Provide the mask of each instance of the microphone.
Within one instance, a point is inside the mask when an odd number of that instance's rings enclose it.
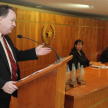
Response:
[[[28,39],[40,44],[52,49],[56,54],[57,58],[57,59],[56,63],[60,62],[60,57],[54,49],[48,46],[41,43],[29,38],[25,37],[24,37],[21,35],[17,35],[18,38],[23,38]]]

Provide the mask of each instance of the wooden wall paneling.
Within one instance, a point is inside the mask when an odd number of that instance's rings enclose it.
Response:
[[[98,39],[97,43],[98,47],[97,46],[97,51],[103,51],[108,45],[108,41],[107,43],[108,35],[107,37],[108,32],[108,28],[98,28]]]
[[[68,55],[69,55],[70,48],[69,50],[70,44],[69,44],[71,41],[71,27],[68,25],[56,25],[56,30],[55,28],[56,32],[55,45],[56,43],[55,47],[56,45],[56,50],[61,57],[66,57]]]
[[[102,40],[103,38],[103,46],[104,44],[103,48],[104,50],[107,46],[108,48],[108,28],[107,26],[104,30],[104,34]]]
[[[97,28],[91,28],[91,31],[89,37],[88,43],[89,45],[88,48],[89,50],[86,50],[87,51],[88,56],[90,58],[90,60],[95,61],[96,60],[96,52],[97,52],[97,41],[99,40],[97,39],[97,35],[98,34],[97,31],[99,30]],[[89,50],[91,50],[89,51]],[[89,48],[90,48],[90,49]]]
[[[56,24],[61,25],[65,25],[63,24],[67,25],[65,24],[70,25],[75,25],[73,26],[78,25],[79,21],[79,18],[77,17],[73,17],[62,15],[58,15],[50,13],[45,13],[39,12],[39,22],[48,23]]]
[[[74,26],[79,25],[79,17],[72,17],[68,16],[68,21],[67,19],[68,23],[66,23]]]
[[[39,15],[39,22],[44,23],[55,23],[55,16],[57,15],[46,13],[44,13],[40,12]]]
[[[35,24],[33,23],[21,21],[20,21],[18,22],[17,23],[17,35],[20,34],[25,37],[36,40],[38,37],[37,35],[39,34],[35,32],[39,31],[38,30],[38,25],[36,22]],[[22,38],[24,39],[16,39],[18,40],[17,43],[17,47],[21,50],[25,50],[36,47],[37,43],[33,42],[33,41],[26,39]]]
[[[70,26],[68,25],[66,26],[65,27],[65,32],[67,33],[62,33],[65,35],[62,35],[63,45],[61,45],[63,52],[61,52],[62,56],[64,57],[68,56],[70,52],[73,45],[72,42],[73,42],[72,33],[73,32],[72,27],[74,26]],[[64,38],[65,36],[65,40]],[[75,33],[75,32],[74,31],[74,33]]]
[[[67,16],[63,16],[63,15],[55,15],[55,14],[43,13],[41,12],[39,13],[39,22],[43,22],[43,23],[54,23],[55,24],[56,23],[56,24],[68,24],[68,23],[66,23],[66,22],[68,22],[68,20],[66,20]],[[71,21],[71,20],[70,20]],[[64,23],[65,22],[65,23]]]
[[[68,43],[66,44],[68,44],[68,48],[67,55],[69,55],[69,52],[70,54],[72,47],[73,49],[74,45],[75,40],[76,40],[80,38],[79,36],[79,32],[80,30],[78,26],[70,26],[70,31],[67,32],[71,32],[71,33],[68,39]],[[66,38],[67,38],[67,37],[66,36]]]
[[[96,28],[82,27],[80,29],[80,34],[79,32],[80,38],[81,39],[82,39],[84,43],[83,47],[83,51],[86,53],[90,60],[95,60],[95,56],[97,45],[97,35],[95,35],[96,33]],[[95,33],[94,34],[94,32],[95,32]]]
[[[13,28],[12,32],[9,34],[10,37],[14,45],[16,46],[16,28],[17,27]]]
[[[17,20],[31,21],[33,21],[37,22],[38,20],[38,14],[39,12],[29,10],[23,9],[18,8],[17,11]]]
[[[108,21],[106,21],[98,20],[98,36],[97,47],[97,51],[102,51],[108,46],[107,42],[108,36],[107,37],[108,31]]]
[[[79,26],[73,27],[75,26],[71,26],[72,35],[71,36],[71,43],[72,45],[71,50],[74,46],[74,42],[78,39],[80,39],[80,34],[81,28]]]
[[[97,27],[98,22],[97,21],[99,20],[91,19],[83,18],[79,18],[79,24],[77,25],[88,27]]]
[[[107,46],[108,48],[108,40],[107,42],[108,38],[108,26],[105,30],[104,28],[104,34],[102,40],[103,38],[103,47],[102,52],[104,48],[105,49]]]
[[[104,27],[108,27],[108,21],[104,20],[97,20],[97,27],[101,27],[100,28]]]
[[[87,55],[90,60],[95,61],[96,59],[95,58],[95,54],[97,51],[97,33],[98,35],[97,30],[97,24],[98,24],[97,20],[93,19],[79,18],[79,23],[80,29],[78,30],[79,32],[80,37],[84,42],[83,51],[84,49],[84,51]]]
[[[18,25],[22,25],[23,26],[18,26],[17,28],[17,32],[20,34],[21,32],[21,35],[32,39],[31,34],[32,30],[31,29],[31,25],[33,24],[29,24],[28,28],[26,25],[28,25],[28,22],[18,22]],[[17,46],[19,50],[25,50],[36,47],[37,45],[36,44],[38,43],[35,43],[27,39],[17,39]],[[23,69],[31,68],[31,67],[36,65],[35,61],[29,61],[25,62],[20,62],[20,68]],[[22,27],[22,29],[18,30],[20,29],[18,27]],[[24,26],[25,29],[23,29]],[[23,34],[22,32],[23,30]]]
[[[99,44],[104,42],[103,41],[102,37],[103,39],[104,29],[100,28],[98,28],[98,32],[97,37],[98,41],[97,42],[97,51],[102,51],[103,45],[102,43],[101,45]]]

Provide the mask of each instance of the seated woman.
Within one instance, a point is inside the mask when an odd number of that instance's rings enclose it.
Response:
[[[78,61],[79,62],[81,63],[79,64],[85,66],[83,67],[89,66],[90,61],[86,58],[85,54],[82,50],[82,47],[84,43],[82,40],[79,39],[75,41],[74,46],[71,51],[69,55],[73,55],[73,57],[69,62],[69,67],[71,71],[72,69],[72,63],[74,63],[77,70]]]

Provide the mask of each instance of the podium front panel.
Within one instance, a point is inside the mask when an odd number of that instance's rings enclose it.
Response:
[[[56,92],[56,86],[57,74],[57,70],[53,71],[39,78],[24,85],[20,87],[19,86],[18,93],[18,107],[16,108],[55,108]]]

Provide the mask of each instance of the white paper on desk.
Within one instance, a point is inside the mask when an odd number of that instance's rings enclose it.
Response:
[[[103,66],[100,67],[106,69],[108,68],[108,66],[103,65]]]
[[[52,64],[44,68],[33,73],[19,80],[19,81],[22,80],[23,80],[31,76],[44,70],[54,65],[55,64]]]
[[[91,65],[92,67],[99,68],[107,69],[108,67],[108,66],[102,65],[103,66],[95,65]]]
[[[98,68],[100,66],[96,65],[90,65],[93,67]]]

